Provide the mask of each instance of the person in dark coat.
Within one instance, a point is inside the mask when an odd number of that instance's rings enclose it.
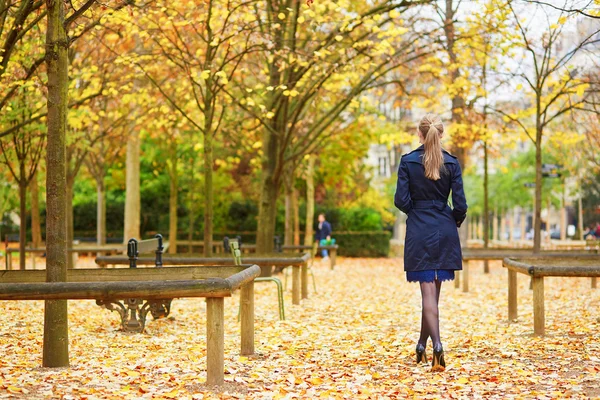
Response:
[[[332,230],[331,225],[326,219],[325,214],[321,213],[318,217],[319,224],[316,232],[316,236],[315,240],[321,244],[321,240],[331,240],[331,236]],[[324,259],[328,258],[328,250],[322,248],[322,256]]]
[[[401,158],[394,202],[396,207],[407,214],[407,226],[404,250],[404,268],[409,282],[420,282],[422,298],[422,314],[421,331],[416,350],[417,362],[427,362],[425,351],[428,338],[432,339],[434,357],[432,361],[432,370],[445,370],[445,363],[439,329],[439,316],[438,305],[442,281],[454,279],[454,271],[462,269],[462,256],[458,229],[466,217],[467,205],[463,188],[461,168],[457,158],[441,148],[441,139],[444,132],[444,127],[440,118],[433,114],[428,114],[419,122],[418,131],[421,146]],[[447,203],[452,192],[452,209]]]

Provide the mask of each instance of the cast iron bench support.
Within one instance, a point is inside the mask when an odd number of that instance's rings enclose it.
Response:
[[[170,314],[172,299],[146,300],[138,298],[130,298],[122,300],[112,298],[96,300],[96,304],[109,310],[118,312],[120,316],[122,329],[126,332],[136,332],[140,333],[144,331],[148,312],[156,319],[167,317]],[[139,241],[133,238],[128,241],[127,248],[127,254],[129,258],[129,268],[137,268],[137,261],[140,253],[155,253],[155,267],[163,267],[162,257],[164,249],[162,235],[158,234],[153,239],[143,240]]]

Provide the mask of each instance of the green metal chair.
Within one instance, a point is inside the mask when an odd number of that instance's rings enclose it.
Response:
[[[310,265],[307,267],[312,277],[314,292],[317,293],[316,281],[313,269],[312,268],[314,264],[318,251],[319,243],[315,241],[311,250],[311,254]],[[287,289],[287,285],[288,277],[289,273],[287,267],[284,271],[284,287],[286,291]]]
[[[283,288],[280,279],[273,277],[258,277],[254,279],[254,282],[273,282],[277,285],[278,295],[278,300],[279,314],[280,320],[285,320],[285,312],[284,305]],[[238,241],[230,238],[229,242],[231,250],[232,255],[234,258],[235,265],[242,265],[241,252]],[[240,317],[239,309],[238,312],[238,321]],[[240,304],[240,310],[241,308],[241,302]]]

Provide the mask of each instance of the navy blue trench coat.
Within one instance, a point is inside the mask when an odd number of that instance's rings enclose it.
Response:
[[[422,160],[425,148],[421,146],[413,151],[402,156],[398,172],[397,186],[395,196],[395,206],[408,215],[404,252],[404,268],[406,272],[428,270],[462,270],[462,254],[458,232],[458,228],[465,219],[467,211],[467,205],[463,187],[461,168],[458,159],[444,150],[443,152],[445,171],[441,172],[439,180],[435,181],[426,178]],[[452,192],[452,210],[448,204],[449,193]]]

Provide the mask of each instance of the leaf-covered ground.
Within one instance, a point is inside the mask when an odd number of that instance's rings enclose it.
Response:
[[[95,305],[93,301],[69,301],[71,368],[54,370],[41,368],[43,302],[0,302],[0,398],[127,399],[173,398],[178,399],[226,398],[450,398],[587,398],[600,396],[600,314],[600,289],[591,289],[589,279],[546,278],[546,338],[532,337],[532,295],[527,277],[519,275],[519,322],[507,324],[507,277],[500,263],[492,263],[490,275],[483,274],[481,264],[471,266],[471,293],[463,293],[451,283],[444,283],[441,304],[442,336],[446,352],[447,370],[441,373],[431,373],[430,367],[414,365],[414,351],[420,320],[420,297],[417,284],[405,282],[401,259],[340,259],[334,272],[320,262],[315,268],[319,292],[298,306],[291,306],[291,293],[286,293],[286,321],[278,321],[274,284],[262,283],[256,284],[256,356],[249,358],[239,356],[239,328],[236,318],[238,302],[236,298],[226,299],[225,386],[219,390],[205,387],[205,302],[201,299],[175,300],[171,318],[148,322],[145,334],[125,334],[118,331],[118,315]]]

